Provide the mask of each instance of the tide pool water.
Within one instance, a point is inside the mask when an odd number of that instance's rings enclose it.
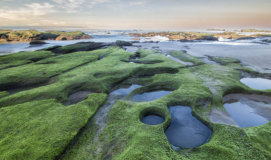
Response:
[[[262,125],[263,125],[269,122],[268,119],[267,119],[256,113],[255,112],[253,108],[249,105],[243,102],[237,101],[239,102],[232,103],[228,103],[224,104],[224,107],[228,113],[229,113],[232,118],[237,124],[238,126],[242,128],[251,127]]]
[[[144,116],[141,121],[146,124],[151,125],[156,125],[160,124],[164,122],[164,118],[160,116],[156,115],[146,115],[148,116]]]
[[[240,81],[244,84],[253,89],[262,90],[264,90],[271,89],[271,80],[262,78],[242,78]]]
[[[138,102],[152,101],[163,97],[171,93],[173,91],[155,91],[153,92],[148,92],[141,94],[137,94],[132,97],[132,100]]]
[[[168,140],[173,147],[174,148],[194,148],[199,146],[205,143],[210,139],[212,132],[210,129],[195,117],[192,115],[192,111],[190,107],[184,106],[173,106],[169,108],[172,120],[168,128],[165,132],[166,136],[167,136]]]

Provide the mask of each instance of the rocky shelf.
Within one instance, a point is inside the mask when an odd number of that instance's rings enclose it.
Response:
[[[89,39],[93,38],[91,36],[80,31],[69,32],[59,31],[48,31],[42,32],[35,30],[20,30],[16,31],[10,30],[0,30],[0,43],[3,42],[28,42],[40,40],[68,40],[85,39]]]
[[[158,51],[143,49],[139,50],[135,53],[128,52],[118,46],[125,45],[88,42],[82,42],[66,46],[57,46],[37,51],[14,53],[0,57],[0,158],[9,160],[18,159],[60,159],[67,160],[90,159],[161,159],[165,160],[180,159],[207,160],[228,159],[271,159],[271,122],[265,122],[253,127],[241,127],[234,125],[235,121],[225,109],[223,105],[235,103],[236,95],[238,93],[237,101],[246,101],[246,97],[253,100],[248,105],[255,109],[252,105],[261,103],[261,109],[256,112],[270,120],[270,103],[271,89],[260,90],[249,86],[239,81],[246,75],[253,77],[264,77],[270,80],[270,75],[263,75],[242,65],[240,61],[232,58],[222,57],[209,57],[214,63],[205,63],[200,57],[196,57],[180,51],[175,51],[168,53],[177,59],[173,59]],[[268,103],[258,102],[258,98],[267,97]],[[193,65],[185,65],[177,60],[193,63]],[[230,102],[226,101],[226,96],[230,96]],[[142,63],[132,63],[133,61]]]

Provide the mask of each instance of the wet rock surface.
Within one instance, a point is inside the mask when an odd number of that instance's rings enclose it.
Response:
[[[228,113],[228,112],[225,111],[221,109],[213,109],[211,112],[210,117],[210,121],[213,123],[225,124],[228,125],[235,126],[237,127],[238,125],[236,123]]]

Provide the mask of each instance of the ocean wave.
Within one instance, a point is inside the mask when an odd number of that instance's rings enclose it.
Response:
[[[223,37],[219,37],[218,40],[220,42],[227,42],[232,40],[224,38]]]
[[[159,36],[149,37],[147,37],[143,39],[140,40],[143,41],[153,41],[158,42],[156,41],[162,42],[169,41],[169,38],[161,36],[157,35]]]

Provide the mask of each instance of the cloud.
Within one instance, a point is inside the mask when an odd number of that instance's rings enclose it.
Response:
[[[27,4],[20,8],[16,9],[11,9],[7,8],[3,9],[0,9],[0,18],[2,18],[12,20],[24,20],[34,18],[32,17],[37,17],[41,16],[54,12],[54,6],[48,3],[41,3],[43,4],[37,3],[30,3],[32,4]]]
[[[128,3],[132,6],[139,5],[142,5],[146,3],[148,1],[144,0],[146,1],[135,1]]]
[[[57,4],[58,6],[59,7],[64,9],[68,12],[72,12],[71,13],[78,11],[81,7],[88,7],[90,8],[97,4],[109,2],[111,0],[93,0],[89,1],[85,0],[50,0],[53,2]]]
[[[47,18],[46,15],[57,12],[55,6],[49,3],[29,3],[31,4],[26,4],[23,6],[19,8],[11,9],[6,7],[1,9],[0,7],[0,19],[2,23],[3,26],[3,24],[14,25],[20,25],[22,24],[26,26],[49,26],[47,25],[61,26],[66,25],[66,22],[62,21],[53,20],[53,19],[48,20],[48,16]]]
[[[69,12],[74,12],[75,10],[76,9],[80,7],[83,3],[85,3],[86,0],[50,0],[57,4],[59,5],[57,7],[63,8],[65,9]]]

